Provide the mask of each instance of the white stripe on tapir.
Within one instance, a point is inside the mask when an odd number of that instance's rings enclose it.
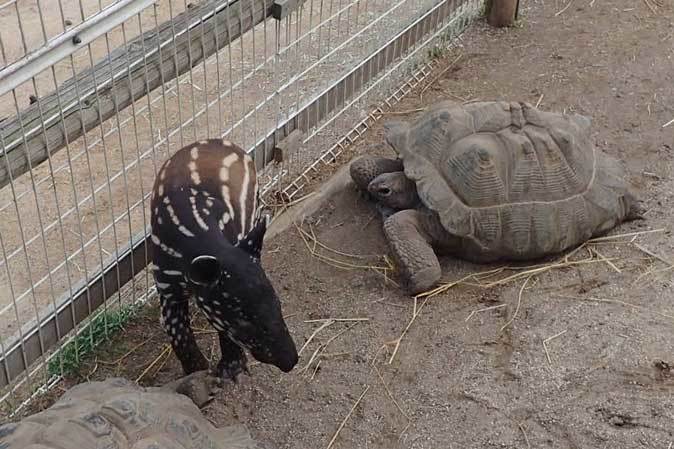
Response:
[[[220,172],[220,178],[222,182],[222,194],[223,200],[228,209],[230,218],[235,216],[234,210],[231,202],[230,191],[229,186],[226,184],[229,179],[229,169],[234,162],[238,161],[238,156],[236,153],[232,153],[223,158],[222,165]],[[225,219],[226,213],[223,216],[223,222],[227,223],[229,220],[229,218]]]
[[[191,204],[192,213],[195,220],[201,229],[207,231],[210,229],[206,222],[205,222],[200,214],[197,209],[196,200],[196,196],[199,192],[192,189],[193,195],[194,196],[190,196],[189,200]]]
[[[160,241],[159,237],[154,234],[151,234],[151,239],[154,244],[160,247],[160,249],[171,256],[178,258],[182,258],[182,254],[175,250],[167,246],[167,245]]]
[[[167,204],[166,208],[173,222],[178,228],[178,230],[186,236],[190,237],[194,237],[194,234],[183,225],[180,221],[171,204]]]
[[[194,146],[190,151],[192,161],[188,165],[189,171],[190,169],[190,174],[191,178],[195,185],[199,185],[201,182],[200,176],[197,167],[196,161],[199,155],[198,147]]]
[[[196,204],[192,204],[192,212],[195,219],[198,224],[203,230],[208,231],[209,229],[208,225],[205,222],[199,213],[197,209],[197,208]]]
[[[188,164],[188,168],[190,169],[190,174],[192,181],[195,185],[199,185],[201,182],[199,173],[197,169],[197,165],[196,162],[192,161]]]
[[[258,218],[258,209],[257,211],[258,205],[258,180],[256,175],[254,180],[253,195],[253,207],[252,212],[251,210],[252,216],[249,225],[250,231],[253,228],[256,218]],[[252,160],[251,158],[251,162],[251,163],[255,163]]]
[[[222,194],[223,200],[229,212],[224,212],[222,218],[223,222],[227,223],[235,214],[231,202],[229,186],[223,184],[222,189]]]
[[[246,232],[246,203],[248,194],[248,190],[250,181],[250,177],[248,161],[249,157],[246,155],[243,160],[244,174],[240,195],[239,201],[240,213],[240,232],[237,237],[240,241]]]
[[[231,153],[223,159],[222,165],[227,168],[231,167],[231,165],[238,160],[238,155],[235,153]]]

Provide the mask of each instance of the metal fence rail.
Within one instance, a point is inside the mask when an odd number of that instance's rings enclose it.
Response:
[[[123,0],[106,7],[96,0],[54,0],[49,11],[39,0],[32,28],[25,24],[21,0],[0,5],[0,98],[0,149],[0,280],[0,388],[5,388],[4,405],[12,410],[26,398],[18,386],[42,387],[59,375],[58,363],[47,363],[74,335],[94,339],[86,326],[94,315],[146,298],[154,289],[145,267],[148,261],[149,191],[158,167],[171,154],[190,141],[219,135],[237,142],[254,156],[267,197],[291,199],[303,188],[311,172],[332,159],[357,138],[382,111],[428,74],[428,66],[416,67],[408,81],[391,94],[419,60],[422,49],[440,35],[461,30],[480,12],[484,0],[315,0],[293,1],[253,0],[205,0],[191,6],[182,0],[170,0],[159,4],[145,0]],[[284,154],[282,163],[272,162],[277,145],[293,131],[301,132],[301,144]],[[12,20],[17,22],[21,41],[7,38]],[[385,100],[371,112],[371,104]]]

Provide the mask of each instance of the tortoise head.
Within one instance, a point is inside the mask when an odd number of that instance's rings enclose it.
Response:
[[[384,173],[372,180],[368,186],[368,192],[379,202],[385,206],[399,210],[408,209],[416,207],[419,201],[416,185],[413,181],[406,177],[404,171],[396,171],[398,172]]]

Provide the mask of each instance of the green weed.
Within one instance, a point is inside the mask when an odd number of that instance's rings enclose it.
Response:
[[[82,331],[82,332],[61,348],[55,356],[48,362],[48,374],[51,376],[66,375],[71,375],[77,372],[85,355],[89,354],[102,343],[112,334],[123,328],[126,323],[135,315],[142,306],[138,304],[121,305],[120,307],[113,310],[105,311],[97,315]]]

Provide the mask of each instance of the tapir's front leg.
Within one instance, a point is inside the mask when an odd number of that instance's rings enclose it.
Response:
[[[248,374],[247,359],[244,350],[229,338],[226,332],[219,332],[219,338],[221,353],[221,358],[217,367],[217,375],[224,379],[226,377],[236,382],[238,375],[244,372]]]
[[[179,360],[182,366],[185,375],[208,369],[209,365],[207,360],[198,347],[190,325],[189,306],[190,294],[178,285],[172,285],[164,289],[158,289],[160,297],[162,323],[165,330],[171,339],[171,343],[174,353]],[[159,282],[158,285],[167,285]]]

